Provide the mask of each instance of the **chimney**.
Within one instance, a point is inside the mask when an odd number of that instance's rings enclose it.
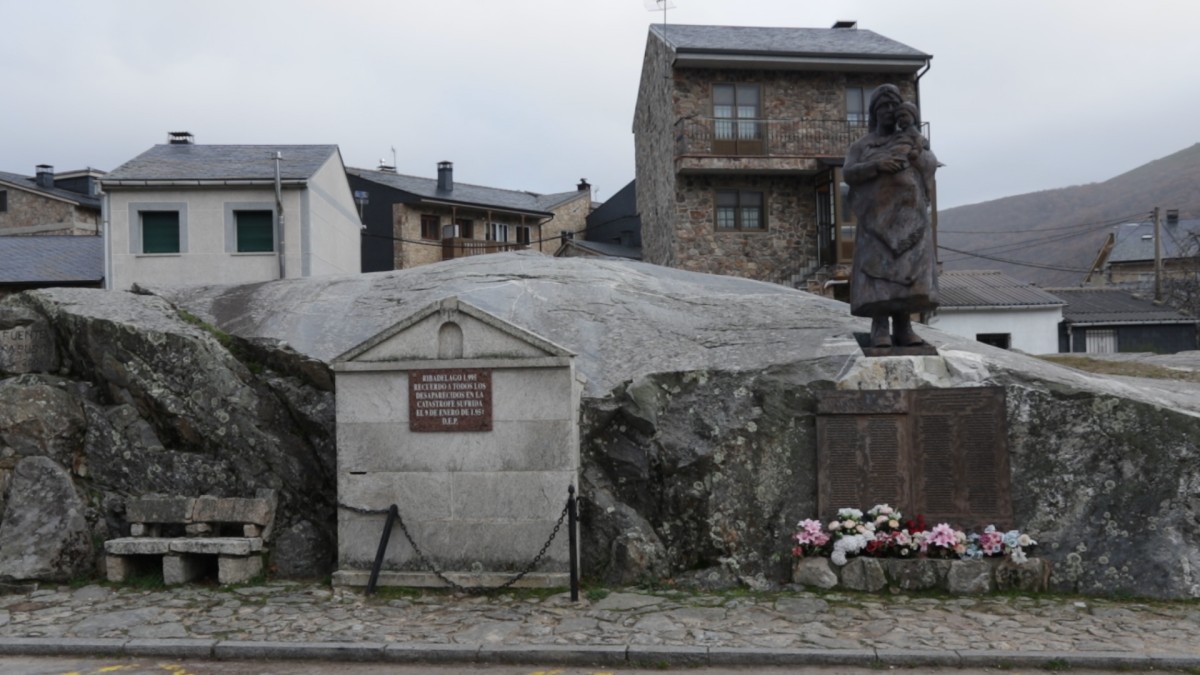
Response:
[[[194,145],[194,137],[190,132],[184,131],[177,131],[173,132],[168,132],[168,144],[173,145]]]
[[[1170,209],[1166,211],[1166,225],[1169,227],[1176,227],[1179,223],[1179,209]]]
[[[585,191],[590,190],[591,186],[587,181],[586,178],[581,178],[577,186],[577,191]]]
[[[54,166],[42,164],[36,166],[36,185],[43,188],[54,188]]]
[[[437,190],[449,192],[453,190],[453,164],[449,161],[443,161],[438,163],[437,168]]]
[[[857,20],[839,20],[831,27],[834,29],[857,29]]]

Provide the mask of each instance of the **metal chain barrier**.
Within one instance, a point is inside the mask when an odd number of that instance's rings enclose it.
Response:
[[[461,592],[471,594],[488,594],[501,592],[510,588],[538,566],[558,534],[565,520],[570,520],[572,525],[571,540],[571,591],[573,600],[577,599],[578,591],[578,583],[575,559],[573,526],[576,518],[571,509],[576,502],[574,485],[569,488],[569,497],[548,538],[534,558],[516,574],[500,585],[495,587],[475,586],[465,586],[452,580],[430,560],[426,556],[414,540],[395,504],[386,509],[371,509],[349,505],[338,502],[337,506],[342,509],[366,515],[379,515],[384,514],[388,516],[381,539],[374,567],[366,591],[368,595],[373,594],[394,520],[413,550],[420,568],[430,572],[449,587]]]

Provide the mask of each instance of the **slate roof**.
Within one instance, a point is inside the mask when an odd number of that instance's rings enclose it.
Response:
[[[1118,226],[1115,244],[1108,258],[1108,262],[1126,262],[1154,260],[1153,220],[1139,223],[1129,223]],[[1185,219],[1172,226],[1163,221],[1162,228],[1162,258],[1178,258],[1186,248],[1190,235],[1200,235],[1200,219]]]
[[[5,183],[33,192],[48,195],[74,203],[84,207],[100,210],[101,206],[101,201],[99,197],[90,196],[82,193],[57,187],[49,188],[42,187],[37,184],[36,178],[7,172],[0,172],[0,184]]]
[[[337,145],[225,145],[159,144],[113,170],[102,179],[102,184],[109,185],[125,181],[222,180],[275,180],[275,152],[281,153],[280,171],[282,180],[303,180],[311,178],[338,150]]]
[[[839,29],[731,26],[714,26],[669,24],[665,27],[654,23],[649,30],[662,39],[678,53],[695,52],[785,56],[922,60],[932,58],[927,54],[869,30],[853,28]]]
[[[642,249],[638,247],[621,246],[621,244],[572,239],[566,242],[555,255],[560,257],[565,254],[567,249],[580,249],[584,255],[589,254],[603,256],[636,260],[642,260]]]
[[[347,167],[347,173],[375,183],[413,194],[418,197],[475,206],[528,212],[546,216],[551,215],[551,209],[584,193],[577,190],[559,193],[542,194],[473,185],[455,181],[451,191],[438,190],[436,179]]]
[[[1063,309],[1064,321],[1074,324],[1142,324],[1175,323],[1195,323],[1196,319],[1187,316],[1177,310],[1165,305],[1157,305],[1150,300],[1137,297],[1126,291],[1108,288],[1065,288],[1051,290],[1069,304]]]
[[[940,309],[1014,308],[1029,307],[1049,307],[1065,305],[1064,300],[1046,291],[993,270],[957,270],[943,272],[939,277]]]
[[[0,283],[88,282],[102,280],[104,276],[104,239],[98,236],[0,236]]]

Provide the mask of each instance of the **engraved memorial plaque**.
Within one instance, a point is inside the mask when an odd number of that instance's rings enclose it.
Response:
[[[1003,388],[958,388],[935,390],[842,391],[824,393],[817,402],[818,464],[818,503],[821,519],[829,519],[840,507],[868,508],[882,502],[895,506],[911,517],[922,514],[929,523],[946,521],[963,528],[990,524],[1011,528],[1012,510]]]
[[[410,431],[418,432],[492,431],[492,390],[491,371],[486,369],[430,369],[408,371]]]
[[[14,322],[7,321],[0,315],[0,373],[20,374],[54,372],[59,366],[53,335],[48,325],[44,320]]]

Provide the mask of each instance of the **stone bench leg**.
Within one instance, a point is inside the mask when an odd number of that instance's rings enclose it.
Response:
[[[260,575],[263,569],[262,555],[239,556],[219,555],[218,560],[218,583],[223,584],[244,583]]]
[[[113,582],[124,582],[133,574],[135,567],[130,559],[124,556],[110,555],[106,555],[106,576],[108,581]]]
[[[191,555],[179,555],[169,554],[163,556],[162,568],[163,572],[163,581],[165,585],[170,585],[186,583],[203,575],[206,567],[199,556]]]

